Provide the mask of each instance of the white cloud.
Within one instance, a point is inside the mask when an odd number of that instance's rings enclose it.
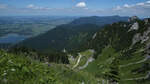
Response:
[[[146,2],[146,3],[150,4],[150,0]]]
[[[123,15],[131,16],[135,15],[143,17],[148,16],[150,16],[149,13],[150,15],[150,0],[149,1],[138,3],[132,4],[130,5],[126,4],[122,6],[118,6],[114,9],[111,10],[113,11],[110,10],[109,12],[112,12],[112,14]]]
[[[125,9],[126,8],[130,8],[131,7],[127,4],[124,4]]]
[[[142,6],[146,4],[143,3],[138,3],[135,5]]]
[[[30,4],[26,7],[29,8],[34,8],[36,6],[34,4]]]
[[[38,10],[48,10],[52,8],[44,7],[37,6],[33,4],[29,4],[26,8]]]
[[[150,7],[150,0],[148,1],[139,3],[131,4],[133,5],[124,4],[121,8],[123,7],[126,8],[133,8],[131,9],[136,8],[149,7]],[[116,8],[120,9],[119,7]]]
[[[86,7],[86,3],[84,2],[80,2],[76,4],[76,7],[81,7],[82,8]]]
[[[33,4],[29,4],[27,7],[27,8],[32,9],[41,9],[43,7],[36,6]]]
[[[120,10],[123,9],[119,6],[117,6],[113,9],[116,10]]]

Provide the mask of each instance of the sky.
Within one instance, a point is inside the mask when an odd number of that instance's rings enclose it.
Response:
[[[113,15],[128,16],[133,16],[135,15],[141,17],[150,17],[150,0],[0,0],[0,16],[8,16],[27,15],[47,15],[66,16],[109,16]]]

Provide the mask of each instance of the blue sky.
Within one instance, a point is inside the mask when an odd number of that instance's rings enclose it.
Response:
[[[95,15],[99,16],[112,15],[131,16],[136,15],[142,17],[149,17],[150,15],[150,0],[0,0],[0,15],[57,15],[74,16],[80,16],[78,15],[86,16],[90,16]]]

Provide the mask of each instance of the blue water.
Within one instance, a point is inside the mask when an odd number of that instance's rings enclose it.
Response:
[[[22,41],[28,37],[26,36],[25,36],[17,34],[11,33],[13,34],[8,34],[4,36],[0,37],[0,43],[17,43],[21,41]]]

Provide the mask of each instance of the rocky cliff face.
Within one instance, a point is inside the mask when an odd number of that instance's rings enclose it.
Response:
[[[133,16],[129,18],[128,21],[131,22],[139,19],[137,16]]]

